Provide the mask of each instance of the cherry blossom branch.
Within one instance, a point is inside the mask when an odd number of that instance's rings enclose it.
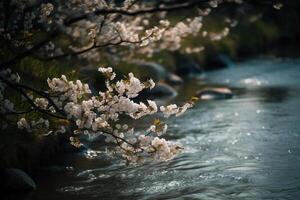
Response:
[[[71,143],[76,146],[81,146],[77,134],[93,134],[98,133],[102,134],[106,137],[105,142],[113,142],[118,146],[115,150],[130,162],[139,162],[142,157],[146,157],[158,160],[167,160],[173,158],[180,150],[177,145],[159,137],[167,131],[167,126],[159,120],[155,120],[148,130],[153,131],[153,136],[146,135],[142,133],[134,134],[134,128],[129,129],[127,124],[119,124],[120,118],[123,114],[135,120],[161,111],[166,118],[172,115],[179,116],[194,104],[192,102],[188,102],[181,107],[174,104],[165,107],[161,106],[159,109],[154,101],[148,100],[145,102],[134,102],[132,99],[139,95],[141,91],[147,88],[151,89],[156,85],[151,79],[143,83],[131,73],[124,79],[117,81],[115,79],[116,75],[111,68],[100,68],[97,70],[106,77],[106,84],[107,90],[96,96],[92,96],[88,84],[83,84],[80,80],[70,81],[63,75],[59,78],[47,79],[50,93],[42,92],[25,85],[19,84],[20,78],[10,70],[0,71],[0,98],[4,100],[0,105],[1,112],[0,117],[6,119],[0,124],[2,128],[6,124],[5,120],[10,118],[5,114],[7,109],[10,116],[11,114],[20,115],[35,111],[53,118],[63,119],[70,127],[72,131],[70,139]],[[50,133],[65,133],[67,129],[63,126],[56,130],[56,128],[49,131],[49,119],[39,118],[38,120],[33,116],[17,116],[11,120],[18,119],[16,124],[18,128],[23,129],[29,132],[40,130]],[[4,92],[9,88],[13,89],[26,99],[31,106],[31,110],[18,112],[13,109],[14,105],[6,96]],[[44,98],[31,98],[27,92],[27,90]],[[58,95],[54,100],[49,93]],[[50,108],[55,106],[55,110]],[[59,115],[53,114],[57,112]],[[48,111],[55,111],[53,113]]]
[[[144,149],[138,145],[130,143],[130,142],[125,139],[121,137],[119,137],[111,133],[107,133],[110,135],[113,137],[114,137],[114,138],[118,145],[122,148],[122,144],[120,144],[119,140],[120,140],[125,143],[131,146],[135,149],[139,149],[143,152],[146,150]],[[125,149],[123,148],[123,150],[127,150]]]
[[[190,8],[198,5],[203,5],[209,1],[210,0],[193,0],[195,1],[190,1],[186,3],[183,3],[171,6],[163,7],[157,7],[133,11],[129,11],[120,9],[97,9],[94,11],[83,14],[76,16],[67,17],[65,21],[63,21],[61,25],[66,26],[70,26],[75,23],[82,20],[87,19],[89,16],[94,15],[99,15],[116,14],[129,16],[133,16],[150,13],[169,11],[171,12],[177,10]],[[51,32],[48,33],[48,36],[37,43],[30,48],[18,54],[14,57],[8,60],[1,63],[0,64],[0,68],[2,68],[10,66],[16,63],[25,57],[31,55],[36,51],[47,44],[55,38],[60,35],[61,32],[59,27],[58,26],[53,28]],[[89,52],[89,49],[85,50]],[[60,56],[57,57],[60,58]]]
[[[53,117],[62,119],[66,119],[66,115],[64,111],[57,107],[57,106],[50,97],[47,93],[43,92],[25,85],[20,84],[16,83],[13,83],[0,76],[0,80],[7,84],[10,87],[21,94],[34,109],[35,110]],[[33,92],[37,94],[42,97],[46,98],[48,101],[54,108],[57,112],[64,116],[64,117],[56,115],[48,111],[49,110],[42,109],[36,105],[32,99],[28,96],[26,92],[23,91],[23,89],[25,89]]]
[[[113,41],[119,38],[119,41],[117,42],[110,42],[103,44],[97,44],[97,42],[95,39],[91,46],[85,49],[68,53],[60,54],[62,55],[57,55],[49,57],[43,58],[41,59],[48,60],[59,59],[70,56],[76,56],[87,52],[91,50],[96,49],[112,46],[117,46],[125,43],[130,44],[140,44],[148,39],[153,36],[153,33],[152,33],[146,37],[143,38],[137,41],[124,40],[121,36],[119,32],[116,30],[118,32],[118,36],[114,37],[109,41]]]

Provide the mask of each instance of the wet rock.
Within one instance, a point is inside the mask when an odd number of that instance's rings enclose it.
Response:
[[[233,93],[229,88],[225,88],[219,87],[221,88],[206,88],[197,92],[197,95],[200,99],[205,100],[214,100],[229,99],[233,97]]]
[[[205,65],[205,69],[208,70],[215,70],[225,68],[229,68],[234,66],[234,64],[232,60],[227,56],[223,54],[219,54],[221,55],[217,55],[209,56],[206,60]]]
[[[161,65],[157,63],[153,62],[139,62],[137,63],[136,63],[140,69],[141,70],[143,71],[143,75],[142,75],[141,79],[145,80],[150,78],[157,82],[158,81],[163,80],[167,78],[168,74],[167,70]]]
[[[149,96],[152,96],[157,98],[166,97],[170,97],[177,96],[177,92],[174,88],[169,85],[165,83],[157,83],[155,87],[151,90],[148,92],[147,92]]]
[[[166,80],[168,84],[169,83],[171,85],[181,85],[183,83],[183,79],[177,75],[172,73],[169,73]]]
[[[8,168],[10,169],[5,169],[2,174],[2,178],[1,182],[2,188],[7,191],[31,191],[36,189],[36,184],[29,175],[28,175],[23,171],[19,169],[13,168]]]
[[[204,71],[199,65],[198,63],[191,58],[186,56],[179,53],[175,53],[174,58],[175,56],[176,68],[176,74],[183,77],[199,77],[204,75]]]

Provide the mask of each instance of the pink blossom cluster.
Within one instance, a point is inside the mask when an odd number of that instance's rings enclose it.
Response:
[[[0,88],[2,99],[0,107],[2,114],[7,114],[12,111],[20,115],[16,124],[17,127],[28,132],[41,131],[46,135],[51,134],[65,133],[71,127],[72,132],[71,143],[80,147],[79,134],[92,135],[105,135],[105,142],[112,143],[116,146],[112,150],[123,156],[127,160],[132,163],[142,162],[146,159],[163,160],[167,160],[172,158],[183,149],[175,144],[160,137],[167,131],[167,124],[157,119],[143,132],[136,132],[135,127],[131,127],[119,119],[123,116],[126,116],[134,121],[146,116],[153,115],[161,111],[163,117],[178,116],[182,114],[193,105],[194,101],[189,102],[180,107],[174,104],[158,107],[155,101],[149,100],[138,102],[134,99],[139,95],[142,90],[155,88],[155,83],[151,79],[144,82],[140,81],[133,73],[129,73],[127,77],[120,80],[116,80],[116,73],[109,67],[100,67],[98,70],[105,78],[106,91],[101,91],[97,94],[92,93],[88,85],[83,83],[79,80],[71,81],[64,75],[59,78],[47,79],[49,90],[44,92],[41,97],[39,92],[33,95],[22,93],[21,96],[32,103],[31,111],[38,112],[45,115],[41,117],[32,116],[27,113],[20,113],[18,109],[14,109],[14,105],[5,93],[6,83],[0,81]],[[20,77],[8,69],[0,72],[1,78],[9,77],[9,80],[5,79],[9,84],[19,84]],[[70,126],[66,127],[62,126],[55,127],[52,118],[53,117],[60,116],[65,118]]]

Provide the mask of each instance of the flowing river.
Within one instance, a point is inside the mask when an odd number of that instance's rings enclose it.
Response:
[[[174,101],[179,103],[205,85],[220,85],[230,88],[235,94],[232,99],[222,100],[202,100],[193,108],[180,117],[168,120],[169,128],[168,138],[180,144],[185,148],[184,152],[171,161],[158,163],[151,163],[139,166],[127,166],[118,159],[112,159],[102,153],[92,151],[85,154],[72,154],[59,160],[61,165],[67,170],[63,172],[49,173],[38,180],[39,187],[31,199],[58,200],[149,199],[196,199],[213,200],[220,199],[224,200],[233,199],[300,199],[300,61],[285,59],[259,59],[238,64],[231,68],[208,73],[205,80],[191,80],[179,89],[179,95]],[[99,140],[88,143],[93,150],[102,145]]]

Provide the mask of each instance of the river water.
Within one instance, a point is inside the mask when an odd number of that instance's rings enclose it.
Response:
[[[185,151],[171,161],[159,163],[151,163],[136,167],[126,165],[118,159],[113,160],[101,153],[97,154],[89,153],[89,159],[81,154],[73,154],[66,157],[59,162],[68,170],[63,172],[51,173],[38,180],[39,189],[33,194],[33,199],[65,200],[124,199],[221,199],[300,199],[300,71],[300,61],[284,59],[259,59],[237,64],[232,68],[217,71],[209,73],[205,80],[192,80],[179,89],[179,95],[175,102],[181,102],[204,85],[221,85],[231,88],[235,94],[234,98],[226,100],[213,100],[201,101],[193,108],[179,118],[170,119],[168,123],[170,127],[168,138],[180,144],[185,147]],[[101,145],[96,141],[89,143],[94,150]]]

